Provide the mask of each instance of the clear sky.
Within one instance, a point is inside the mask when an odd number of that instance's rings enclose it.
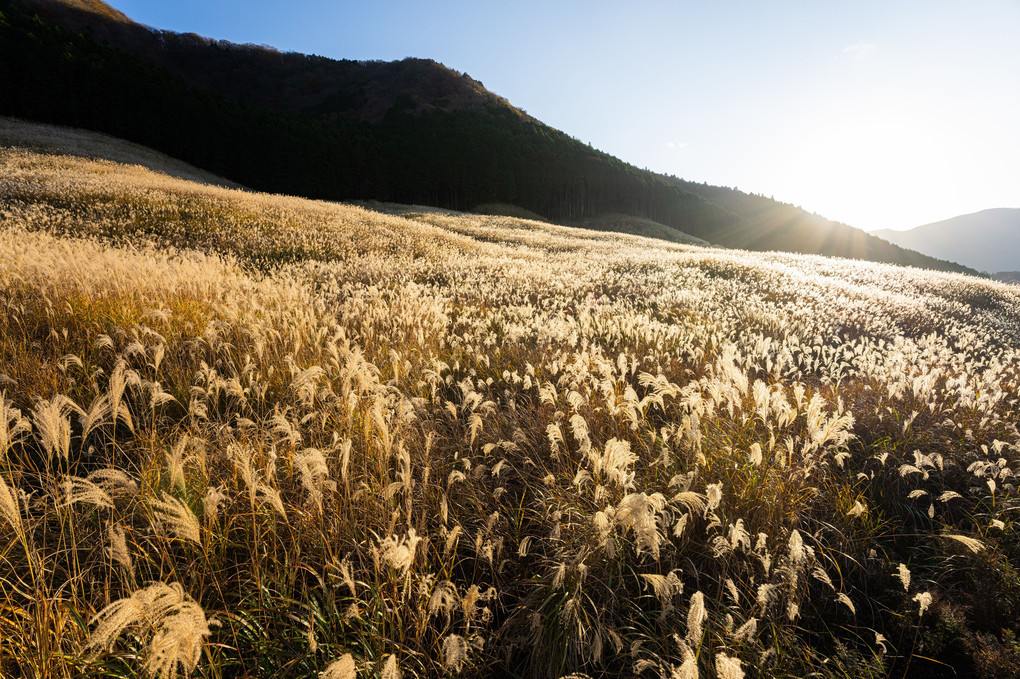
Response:
[[[864,229],[910,227],[992,207],[1020,207],[1020,0],[927,0],[654,2],[522,0],[378,0],[355,3],[332,0],[112,0],[111,4],[135,20],[159,28],[337,58],[394,60],[410,56],[431,58],[469,75],[538,119],[639,167],[770,196]]]

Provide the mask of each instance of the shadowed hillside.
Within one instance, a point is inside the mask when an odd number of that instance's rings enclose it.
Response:
[[[0,88],[9,95],[0,100],[0,113],[99,130],[140,142],[254,188],[331,199],[367,199],[466,210],[481,204],[511,204],[566,224],[618,213],[652,221],[694,237],[729,247],[827,254],[958,271],[968,269],[894,246],[862,232],[772,200],[641,170],[588,146],[529,117],[469,77],[424,58],[387,62],[340,61],[147,28],[96,0],[2,0]]]

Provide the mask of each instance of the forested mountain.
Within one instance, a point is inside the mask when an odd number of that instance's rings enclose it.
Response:
[[[651,220],[695,237],[729,247],[825,254],[960,271],[966,268],[904,249],[790,205],[726,188],[708,186],[638,169],[531,118],[466,75],[424,58],[387,62],[340,61],[152,29],[136,23],[98,0],[0,0],[0,114],[97,130],[142,143],[256,189],[330,199],[367,199],[469,210],[485,202],[516,205],[563,224],[620,214]]]
[[[935,257],[950,257],[970,267],[991,273],[1014,272],[1020,268],[1020,208],[996,208],[959,216],[901,231],[885,230],[877,231],[873,234],[903,247],[910,248]]]

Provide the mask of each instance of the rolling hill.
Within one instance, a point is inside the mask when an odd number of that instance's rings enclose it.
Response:
[[[1017,516],[1020,509],[1020,288],[972,276],[819,256],[712,248],[505,216],[386,204],[376,208],[242,190],[175,159],[107,135],[0,119],[0,550],[0,677],[230,677],[309,679],[365,677],[815,677],[994,678],[1020,675]]]
[[[951,259],[972,268],[990,273],[1011,272],[1020,270],[1020,208],[996,208],[960,216],[916,227],[908,230],[896,231],[888,229],[872,232],[872,234],[896,244],[934,257]]]
[[[365,199],[466,210],[485,204],[512,204],[561,224],[623,214],[727,247],[833,255],[956,271],[970,269],[901,248],[848,226],[763,197],[640,170],[533,119],[468,76],[426,59],[380,62],[341,61],[157,30],[140,25],[98,0],[3,0],[0,4],[1,114],[103,131],[144,144],[255,189],[339,200]]]

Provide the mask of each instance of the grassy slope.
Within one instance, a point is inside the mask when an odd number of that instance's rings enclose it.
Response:
[[[711,245],[708,241],[695,237],[673,228],[654,221],[620,214],[611,214],[576,223],[580,227],[602,231],[611,231],[631,234],[685,244],[694,245]]]
[[[84,158],[100,159],[122,164],[139,165],[155,172],[185,180],[209,185],[233,188],[242,188],[238,184],[146,147],[96,132],[37,124],[14,118],[0,117],[0,146],[9,147],[16,146],[23,149],[48,155],[71,155]]]
[[[0,366],[0,637],[0,674],[7,676],[133,676],[194,667],[202,676],[347,676],[346,668],[386,676],[492,675],[735,676],[735,662],[750,676],[1002,676],[1020,671],[1017,509],[1020,289],[971,277],[816,257],[714,250],[507,218],[384,206],[388,212],[213,187],[132,165],[37,151],[51,128],[23,130],[33,149],[13,143],[9,123],[0,157]]]

